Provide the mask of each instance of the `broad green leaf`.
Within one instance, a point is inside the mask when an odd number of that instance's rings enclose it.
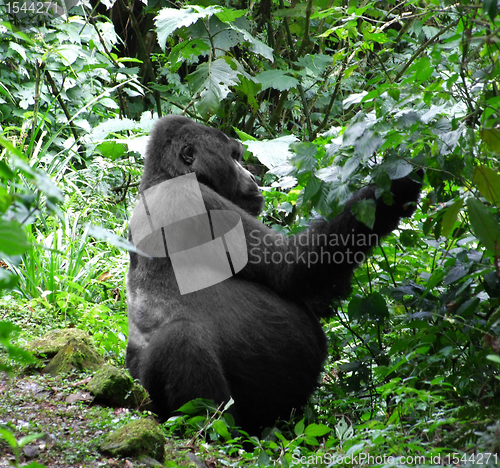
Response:
[[[481,165],[475,168],[473,178],[476,183],[481,194],[483,196],[491,203],[497,206],[500,206],[500,175],[494,170],[484,165]]]
[[[300,436],[304,434],[305,425],[304,423],[304,419],[302,419],[295,425],[294,430],[295,435],[299,437]]]
[[[360,200],[354,203],[351,208],[352,211],[355,215],[357,220],[361,222],[372,230],[375,222],[376,204],[374,200],[370,199],[363,199],[365,200]]]
[[[164,50],[168,37],[177,29],[188,26],[198,21],[199,19],[209,17],[223,10],[219,7],[214,7],[212,6],[205,9],[201,7],[186,7],[181,9],[169,8],[163,8],[155,18],[156,30],[160,47]]]
[[[116,141],[105,141],[96,147],[101,153],[105,157],[110,159],[114,161],[122,156],[126,153],[125,145]]]
[[[495,17],[497,16],[498,10],[497,0],[483,0],[483,9],[485,13],[487,13],[491,20],[492,21],[494,21]]]
[[[382,33],[367,33],[363,35],[364,40],[367,41],[371,41],[379,43],[385,43],[389,40],[386,34]]]
[[[299,172],[309,172],[313,170],[317,167],[318,163],[316,156],[318,149],[316,145],[310,142],[302,142],[298,143],[291,144],[291,149],[293,150],[294,154],[290,160],[293,165],[299,169]]]
[[[236,128],[237,127],[233,127],[234,132],[235,131],[239,138],[242,142],[253,141],[257,141],[257,139],[251,135],[248,134],[241,130]]]
[[[259,105],[256,97],[262,88],[260,83],[256,83],[253,79],[250,79],[244,76],[240,77],[240,83],[236,87],[236,89],[245,95],[248,101],[248,104],[252,107],[254,111],[258,110]]]
[[[410,69],[414,72],[412,79],[416,82],[421,82],[425,81],[431,77],[433,70],[430,59],[426,55],[417,61]]]
[[[324,435],[330,433],[331,429],[325,425],[321,424],[309,424],[305,429],[305,435],[311,437],[320,437]]]
[[[12,197],[4,187],[0,185],[0,213],[5,213],[9,207],[12,203]]]
[[[296,142],[297,138],[293,135],[286,135],[273,140],[257,141],[245,141],[245,145],[263,165],[272,170],[274,168],[279,166],[288,165],[288,161],[292,154],[289,149],[292,143]],[[291,165],[290,169],[294,169]]]
[[[286,74],[286,72],[282,70],[268,70],[258,74],[255,78],[258,82],[262,84],[262,91],[271,88],[276,89],[280,91],[284,91],[296,87],[300,82],[295,78]]]
[[[377,292],[373,292],[364,297],[358,296],[353,296],[348,307],[348,314],[351,319],[360,320],[367,318],[378,321],[383,321],[384,319],[389,317],[389,313],[386,302],[382,295]]]
[[[247,12],[248,10],[244,9],[242,10],[238,10],[227,8],[223,8],[218,12],[216,14],[217,18],[221,21],[225,23],[230,23],[234,22],[237,18],[244,16]]]
[[[238,75],[236,71],[232,70],[224,59],[219,59],[200,64],[194,72],[188,76],[188,80],[192,87],[195,93],[199,93],[199,100],[197,103],[197,108],[202,115],[209,115],[219,107],[222,100],[226,98],[230,91],[229,86],[233,86],[238,84]]]
[[[317,178],[313,176],[308,180],[308,181],[306,185],[305,186],[303,197],[303,203],[307,203],[308,202],[318,193],[322,186],[322,181]]]
[[[193,40],[181,42],[174,47],[172,49],[168,57],[169,61],[171,64],[170,68],[174,73],[185,61],[194,57],[207,56],[210,51],[210,46],[205,39],[193,39]]]
[[[100,226],[92,225],[87,225],[87,233],[88,235],[104,241],[121,249],[125,249],[131,251],[137,252],[138,251],[132,243],[126,239],[112,232],[105,229]]]
[[[459,198],[450,206],[446,208],[445,214],[443,215],[442,224],[442,236],[448,237],[454,225],[461,208],[463,204],[463,199]]]
[[[225,440],[229,440],[231,439],[231,435],[225,422],[221,420],[216,420],[212,423],[212,427],[216,433],[222,436]]]
[[[0,252],[9,256],[19,255],[25,252],[31,245],[28,240],[26,235],[20,225],[12,221],[8,221],[0,218]]]
[[[500,252],[500,227],[498,222],[485,204],[478,200],[472,197],[467,200],[467,205],[469,218],[476,236],[483,245],[492,253],[498,255]]]
[[[363,99],[368,93],[369,92],[363,91],[359,93],[354,93],[345,99],[344,99],[342,103],[344,108],[346,108],[353,104],[360,103]]]
[[[500,356],[496,355],[495,355],[490,354],[486,356],[487,359],[493,362],[500,364]]]
[[[13,41],[10,41],[9,45],[9,49],[10,48],[14,50],[26,61],[27,59],[26,53],[26,49],[21,45]]]
[[[10,446],[13,449],[17,448],[18,445],[15,437],[11,432],[11,431],[5,428],[0,427],[0,439],[2,439],[6,441]]]
[[[394,159],[388,161],[383,164],[384,169],[389,176],[391,180],[398,179],[406,176],[412,172],[413,166],[406,161],[402,159]]]
[[[0,268],[0,290],[5,289],[11,289],[15,287],[18,282],[19,278],[18,276],[7,271],[6,269]]]
[[[249,32],[244,29],[238,27],[233,24],[229,24],[230,28],[235,31],[239,33],[243,36],[243,41],[250,43],[250,50],[254,53],[260,55],[265,58],[273,62],[274,60],[273,49],[258,39],[253,37]]]

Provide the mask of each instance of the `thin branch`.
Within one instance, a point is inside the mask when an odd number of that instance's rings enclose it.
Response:
[[[57,87],[49,71],[45,69],[45,77],[49,84],[53,95],[58,101],[66,117],[75,141],[78,141],[78,134],[72,118],[61,96],[60,92]]]
[[[431,38],[421,45],[406,64],[400,72],[399,72],[393,82],[397,82],[411,65],[420,55],[427,47],[428,45],[432,43],[437,39],[443,34],[453,27],[454,27],[459,23],[456,21],[443,28]]]

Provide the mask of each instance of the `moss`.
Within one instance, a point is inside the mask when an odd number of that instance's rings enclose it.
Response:
[[[42,337],[32,342],[28,346],[28,350],[32,352],[37,356],[44,355],[50,358],[54,356],[63,348],[67,345],[69,340],[72,338],[85,343],[90,346],[94,346],[91,337],[85,331],[77,329],[56,329],[47,333]]]
[[[62,348],[43,370],[42,373],[50,373],[51,375],[55,375],[68,372],[74,369],[81,370],[96,370],[104,364],[104,359],[100,356],[95,348],[84,340],[79,340],[75,338],[70,338],[66,345]]]
[[[100,449],[102,453],[110,455],[114,457],[132,457],[137,458],[141,456],[149,456],[157,460],[163,461],[165,450],[165,439],[157,423],[151,419],[140,419],[129,423],[109,434],[101,444]]]
[[[105,365],[98,370],[90,382],[88,383],[87,388],[94,396],[96,402],[103,402],[112,406],[132,408],[138,408],[143,407],[148,404],[149,400],[148,395],[145,389],[134,381],[126,371],[109,365]]]

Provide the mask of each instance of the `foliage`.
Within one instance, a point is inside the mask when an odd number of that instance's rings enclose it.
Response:
[[[382,243],[358,271],[350,299],[333,306],[333,318],[323,323],[331,345],[324,381],[303,421],[291,420],[261,440],[250,438],[251,449],[241,454],[247,436],[235,436],[228,411],[180,417],[168,423],[172,434],[184,433],[201,451],[205,440],[241,459],[234,463],[268,466],[275,462],[284,466],[300,462],[322,466],[325,454],[391,456],[401,465],[405,455],[426,455],[429,466],[433,456],[498,452],[500,333],[500,172],[499,19],[497,1],[359,2],[334,0],[231,2],[212,0],[169,3],[119,1],[81,3],[70,15],[45,23],[39,18],[12,15],[0,25],[0,246],[1,253],[0,288],[6,295],[5,319],[20,324],[24,341],[51,326],[76,326],[91,330],[109,357],[121,362],[127,332],[123,285],[127,221],[138,183],[147,134],[157,116],[179,111],[240,138],[247,147],[246,162],[263,183],[267,204],[261,220],[282,233],[296,233],[314,216],[334,217],[354,190],[372,181],[390,204],[390,181],[423,167],[425,189],[415,217]],[[15,357],[10,324],[0,321],[3,346]],[[373,205],[356,205],[357,217],[367,224],[373,223]]]

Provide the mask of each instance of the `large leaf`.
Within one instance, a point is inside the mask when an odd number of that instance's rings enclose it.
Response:
[[[469,218],[476,236],[485,247],[491,252],[495,254],[500,254],[500,227],[498,221],[485,204],[474,198],[469,198],[467,201],[467,205]]]
[[[206,8],[190,6],[182,9],[166,8],[162,9],[155,18],[157,36],[160,47],[164,50],[168,38],[176,29],[188,26],[203,18],[209,17],[223,10],[219,7],[214,7],[214,6]]]
[[[286,135],[273,140],[261,141],[244,141],[245,145],[263,165],[272,170],[273,168],[284,165],[289,165],[288,161],[292,154],[289,148],[291,144],[297,141],[297,138],[293,135]]]
[[[286,72],[282,70],[268,70],[258,74],[255,78],[258,82],[262,84],[262,90],[273,88],[282,91],[288,90],[295,87],[299,84],[299,81],[295,78],[286,74]]]
[[[443,236],[448,237],[457,219],[458,214],[463,204],[463,199],[459,198],[449,207],[446,208],[446,211],[443,217],[442,224],[442,228],[441,232]]]
[[[12,256],[19,255],[25,252],[29,248],[30,244],[23,230],[17,223],[0,218],[0,252],[7,255]]]
[[[368,318],[377,321],[383,321],[384,319],[389,317],[389,313],[385,299],[379,292],[373,292],[364,297],[359,296],[357,295],[352,297],[348,307],[348,314],[351,319],[360,320]]]
[[[352,205],[351,210],[355,215],[357,220],[361,222],[372,230],[375,222],[376,204],[374,200],[370,199],[364,199],[356,202]]]
[[[243,41],[250,43],[250,50],[255,53],[271,61],[274,61],[273,49],[265,44],[261,41],[255,38],[247,31],[245,29],[239,28],[233,24],[229,24],[230,28],[235,31],[239,33],[243,36]]]
[[[488,201],[497,206],[500,206],[500,175],[492,169],[484,165],[476,166],[474,173],[473,178],[477,185],[480,192]]]
[[[196,105],[199,112],[203,115],[209,115],[220,106],[221,101],[228,95],[230,91],[229,86],[233,86],[238,84],[238,75],[236,71],[233,71],[224,59],[219,59],[204,63],[198,66],[195,72],[188,76],[188,80],[192,87],[194,92],[199,95],[199,100]]]

